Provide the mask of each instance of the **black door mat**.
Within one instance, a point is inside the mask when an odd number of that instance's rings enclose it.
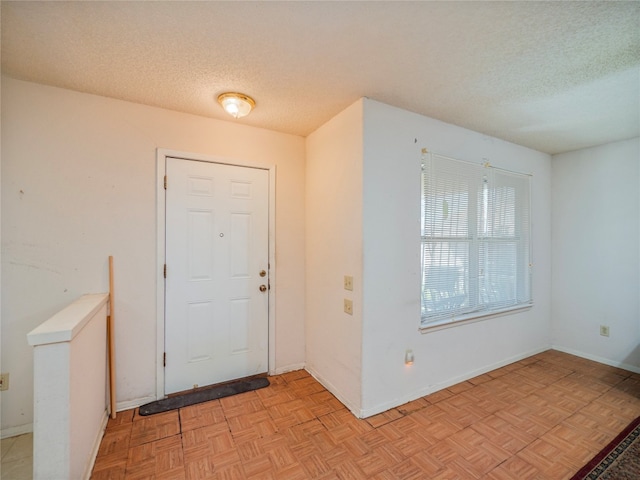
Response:
[[[269,386],[269,380],[264,377],[260,377],[245,381],[240,381],[231,383],[217,387],[208,388],[148,403],[139,407],[139,415],[144,416],[160,413],[184,407],[246,392],[255,390]]]

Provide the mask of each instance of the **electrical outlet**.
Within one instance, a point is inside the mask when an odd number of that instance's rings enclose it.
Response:
[[[602,336],[609,337],[610,331],[609,326],[600,325],[600,335]]]
[[[413,365],[414,363],[414,358],[415,360],[414,354],[412,350],[408,349],[405,353],[405,364],[408,365]]]
[[[354,277],[345,275],[344,278],[344,289],[349,291],[353,291],[353,278]]]
[[[1,374],[0,375],[0,391],[4,391],[8,390],[9,386],[9,373],[3,373]]]
[[[350,315],[353,315],[353,305],[352,300],[348,299],[344,299],[344,312]]]

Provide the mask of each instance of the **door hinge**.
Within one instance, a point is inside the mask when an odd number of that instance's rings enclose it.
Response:
[[[167,175],[165,175],[164,178],[164,188],[166,191],[167,187]]]
[[[166,367],[166,352],[164,352],[163,357],[163,366]]]
[[[164,264],[163,273],[164,278],[166,279],[167,277],[167,266],[168,265]]]

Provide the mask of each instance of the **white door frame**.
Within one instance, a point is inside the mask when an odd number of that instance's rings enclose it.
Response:
[[[164,179],[166,172],[166,157],[223,164],[228,165],[263,169],[269,172],[268,244],[269,276],[270,288],[268,292],[269,297],[268,326],[268,371],[270,375],[274,374],[275,368],[275,327],[276,311],[275,307],[276,291],[275,225],[275,207],[276,165],[268,167],[252,162],[158,148],[156,158],[156,204],[157,210],[156,293],[156,309],[157,315],[156,338],[156,399],[164,398],[165,378],[164,367],[165,331],[165,283],[164,274],[165,252],[166,204],[166,192],[164,188]]]

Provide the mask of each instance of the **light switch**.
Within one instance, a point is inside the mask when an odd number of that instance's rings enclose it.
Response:
[[[344,312],[350,315],[353,315],[353,305],[352,300],[348,299],[344,299]]]

